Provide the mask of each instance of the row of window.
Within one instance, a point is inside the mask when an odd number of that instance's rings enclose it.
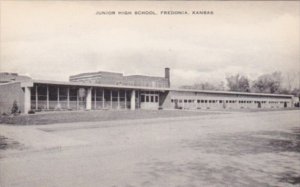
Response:
[[[197,103],[238,103],[236,102],[241,103],[249,103],[247,104],[253,103],[257,103],[257,104],[259,103],[264,104],[268,102],[266,101],[254,101],[238,100],[240,101],[234,100],[197,100],[196,99]],[[185,103],[194,103],[195,101],[196,100],[189,99],[171,99],[172,104],[173,103],[178,103],[176,102],[180,103],[184,102]],[[285,103],[284,101],[279,101],[281,102],[277,101],[276,102],[274,101],[269,101],[270,105],[272,102],[272,104]]]
[[[282,101],[278,102],[280,101],[269,101],[270,104],[280,104],[278,103],[283,104],[286,102]],[[289,103],[288,101],[287,103]]]
[[[158,100],[158,95],[141,95],[141,102],[148,102],[157,103],[159,99]]]

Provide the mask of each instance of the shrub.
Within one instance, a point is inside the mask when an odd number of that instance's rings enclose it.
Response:
[[[15,115],[19,114],[19,108],[17,104],[17,101],[14,101],[13,104],[11,111],[11,114]]]
[[[35,114],[35,111],[34,110],[30,110],[29,109],[28,114]]]

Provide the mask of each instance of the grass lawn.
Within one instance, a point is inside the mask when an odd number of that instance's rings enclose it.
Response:
[[[222,112],[204,111],[193,111],[171,110],[141,110],[129,111],[131,110],[123,111],[108,111],[97,111],[68,111],[46,112],[42,112],[34,114],[28,115],[23,115],[11,117],[5,116],[0,117],[0,123],[5,124],[28,125],[38,125],[58,123],[84,122],[103,121],[117,120],[128,119],[144,119],[159,118],[172,117],[193,116],[213,114],[218,114]]]

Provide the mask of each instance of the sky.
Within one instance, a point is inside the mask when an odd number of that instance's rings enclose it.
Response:
[[[253,79],[262,74],[280,71],[284,73],[300,71],[300,1],[283,2],[277,1],[225,1],[189,2],[151,1],[138,2],[134,1],[52,1],[0,1],[0,72],[15,72],[20,74],[29,75],[34,79],[56,80],[67,81],[70,75],[86,72],[103,71],[121,72],[126,75],[137,74],[164,76],[164,68],[168,66],[171,70],[171,82],[173,86],[188,85],[201,82],[218,82],[224,80],[227,75],[239,73]],[[96,12],[109,11],[140,11],[154,11],[157,15],[97,15]],[[161,15],[160,11],[187,11],[190,15]],[[191,15],[191,11],[202,11],[200,10],[213,11],[213,15]]]

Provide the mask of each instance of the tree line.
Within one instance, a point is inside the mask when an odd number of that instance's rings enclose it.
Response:
[[[254,80],[250,80],[247,76],[239,74],[229,75],[225,77],[226,82],[222,81],[216,84],[211,83],[207,82],[199,82],[193,85],[186,85],[180,87],[182,88],[187,89],[208,90],[226,91],[248,92],[261,93],[284,94],[291,94],[295,96],[300,97],[300,92],[299,85],[295,86],[295,82],[300,81],[300,73],[290,73],[285,76],[285,80],[281,72],[276,71],[276,72],[261,75]]]

